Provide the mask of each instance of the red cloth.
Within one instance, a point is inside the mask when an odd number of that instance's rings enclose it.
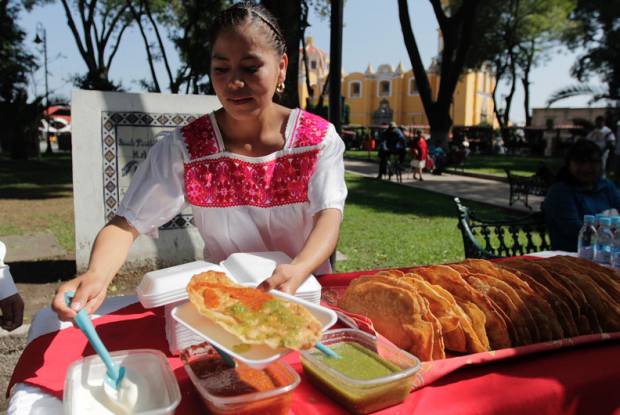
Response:
[[[513,357],[490,361],[468,367],[467,357],[474,358],[477,354],[433,363],[432,370],[444,369],[458,360],[460,370],[446,372],[444,376],[411,393],[404,403],[378,412],[383,415],[420,413],[447,414],[457,413],[494,414],[530,413],[535,414],[620,414],[620,395],[616,392],[620,381],[620,341],[616,338],[603,342],[520,356],[513,352]],[[144,310],[140,304],[135,304],[93,321],[100,335],[111,351],[142,348],[156,349],[166,353],[182,390],[182,401],[176,414],[194,414],[203,412],[201,400],[187,376],[179,358],[170,356],[164,333],[163,308]],[[36,386],[61,399],[66,371],[69,365],[76,360],[94,353],[83,334],[76,329],[71,328],[39,337],[28,345],[15,368],[8,390],[16,383],[21,382]],[[313,387],[305,378],[297,353],[291,353],[284,359],[301,374],[302,382],[293,394],[292,413],[299,415],[328,414],[346,414],[347,412]],[[373,272],[372,271],[322,276],[321,283],[327,288],[345,285],[355,277]],[[515,348],[496,352],[510,354]],[[584,341],[584,336],[573,341]]]

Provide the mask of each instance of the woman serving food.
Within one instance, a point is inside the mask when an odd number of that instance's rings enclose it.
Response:
[[[103,301],[109,284],[124,262],[134,240],[142,233],[157,237],[158,229],[189,205],[192,209],[194,221],[205,243],[204,254],[206,259],[218,262],[234,252],[283,251],[294,259],[288,264],[281,264],[259,287],[266,290],[276,289],[293,294],[311,273],[330,273],[329,257],[336,245],[346,196],[343,159],[344,145],[333,126],[322,118],[299,109],[290,109],[273,102],[273,96],[283,92],[288,61],[284,38],[274,17],[263,7],[242,2],[227,9],[218,17],[211,34],[211,81],[222,108],[169,133],[155,145],[137,171],[116,215],[99,233],[95,241],[87,272],[61,285],[52,303],[53,308],[63,320],[73,319],[77,310],[84,308],[92,314]],[[77,292],[69,308],[64,303],[64,293],[70,290]]]

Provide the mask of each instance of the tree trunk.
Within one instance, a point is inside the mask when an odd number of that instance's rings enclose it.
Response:
[[[300,29],[301,5],[301,0],[288,1],[270,0],[262,0],[262,4],[275,16],[279,23],[284,36],[287,49],[288,61],[288,66],[285,84],[285,90],[279,102],[286,107],[293,108],[299,107],[298,79],[299,61]]]
[[[494,87],[492,92],[492,96],[494,108],[494,112],[499,125],[500,130],[504,131],[505,126],[502,115],[499,111],[498,107],[497,92],[498,86],[505,70],[503,65],[498,61],[495,62],[496,69],[495,71],[496,75],[496,79]]]
[[[151,52],[151,47],[148,40],[142,21],[143,10],[141,5],[139,10],[136,10],[132,3],[132,0],[127,0],[127,4],[134,19],[138,26],[141,36],[143,40],[147,56],[147,60],[148,62],[154,89],[153,93],[154,92],[161,92],[161,89],[157,77],[154,65],[154,61],[153,56]]]
[[[530,80],[529,78],[533,61],[535,50],[535,42],[533,39],[530,44],[530,48],[527,52],[526,57],[526,61],[523,70],[523,75],[521,79],[524,90],[524,101],[525,123],[527,127],[531,127],[532,118],[530,110]]]
[[[445,14],[443,2],[439,0],[430,0],[443,37],[444,43],[441,53],[441,76],[439,90],[436,95],[437,99],[433,101],[433,95],[425,68],[422,61],[410,21],[407,0],[398,0],[399,16],[404,42],[410,58],[420,97],[431,128],[431,138],[435,144],[440,146],[447,150],[449,133],[453,122],[450,116],[450,110],[456,85],[464,67],[466,54],[471,44],[471,39],[474,28],[475,15],[479,5],[479,0],[463,0],[459,8],[449,16]]]
[[[524,91],[524,101],[525,123],[525,127],[530,127],[532,122],[532,117],[530,111],[530,92],[529,88],[530,84],[529,77],[529,70],[528,73],[524,75],[521,79]]]
[[[512,79],[511,82],[511,86],[509,94],[505,97],[505,109],[503,115],[502,113],[503,119],[504,127],[507,127],[509,123],[509,118],[512,100],[516,89],[516,77],[517,79],[516,70],[516,65],[514,61],[514,57],[511,56],[510,64],[511,68],[511,75]]]

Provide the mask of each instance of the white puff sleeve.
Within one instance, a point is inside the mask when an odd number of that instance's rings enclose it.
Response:
[[[330,124],[326,136],[322,142],[315,172],[310,181],[308,192],[310,206],[310,210],[313,215],[324,209],[335,208],[343,212],[347,191],[344,174],[344,165],[343,156],[345,149],[345,145],[332,124]]]
[[[184,192],[184,161],[186,154],[178,129],[160,133],[157,138],[161,138],[150,150],[145,160],[141,162],[120,205],[116,214],[123,217],[142,234],[158,237],[158,228],[170,220],[184,209],[187,205]]]

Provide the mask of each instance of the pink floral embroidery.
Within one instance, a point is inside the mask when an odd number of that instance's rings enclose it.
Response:
[[[215,133],[208,114],[195,120],[181,129],[182,134],[189,154],[191,159],[201,158],[219,152]]]
[[[302,147],[316,145],[321,143],[327,132],[329,126],[329,122],[317,115],[304,111],[303,111],[299,120],[295,133],[295,140],[293,143],[292,147]]]
[[[204,207],[254,206],[265,208],[289,204],[306,202],[308,198],[308,185],[316,166],[319,150],[315,149],[306,152],[282,156],[272,161],[253,163],[228,157],[207,160],[185,164],[185,186],[187,199],[191,204]]]

